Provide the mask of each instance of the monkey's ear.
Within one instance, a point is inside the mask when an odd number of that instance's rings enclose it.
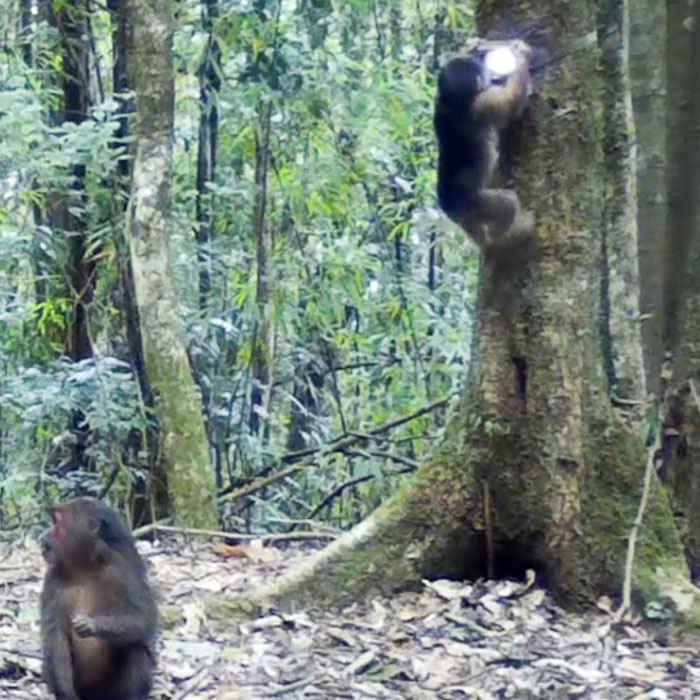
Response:
[[[96,530],[97,535],[104,540],[108,539],[110,530],[108,522],[106,518],[101,517],[97,519]]]

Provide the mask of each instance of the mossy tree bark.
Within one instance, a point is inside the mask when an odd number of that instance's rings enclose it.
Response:
[[[666,169],[667,156],[664,136],[666,129],[666,4],[657,0],[636,0],[630,4],[630,46],[630,69],[637,144],[637,170],[639,249],[639,264],[641,281],[641,311],[645,321],[641,324],[648,390],[659,396],[661,369],[664,353],[663,327],[664,291],[664,272],[669,251],[668,239],[665,234],[667,222]]]
[[[681,0],[668,0],[668,48],[667,57],[668,107],[667,156],[668,226],[665,238],[666,255],[664,273],[664,348],[669,354],[665,419],[663,450],[664,462],[661,473],[673,492],[684,544],[694,578],[700,580],[700,137],[700,12],[700,4]]]
[[[131,23],[130,39],[129,82],[136,95],[136,134],[137,140],[128,223],[133,276],[140,321],[146,373],[154,396],[162,443],[162,458],[167,475],[170,503],[179,522],[210,527],[217,522],[214,473],[211,468],[207,438],[203,425],[200,394],[193,380],[186,351],[184,334],[172,280],[169,245],[171,195],[170,191],[174,94],[172,59],[172,20],[170,0],[128,0],[127,15]]]
[[[422,577],[515,574],[533,565],[562,602],[587,605],[602,594],[619,595],[627,541],[638,508],[646,456],[634,417],[614,409],[610,396],[608,358],[619,352],[635,359],[635,372],[641,369],[640,347],[611,347],[612,343],[639,343],[638,334],[603,332],[608,321],[603,275],[611,261],[604,251],[602,227],[606,186],[614,168],[631,167],[629,150],[621,159],[605,158],[606,130],[615,127],[618,143],[630,143],[621,130],[633,128],[628,119],[612,119],[604,107],[606,78],[621,86],[622,61],[606,67],[598,43],[579,41],[596,33],[599,9],[584,0],[490,0],[477,5],[479,35],[500,38],[519,36],[537,48],[537,55],[548,63],[538,80],[529,115],[519,127],[514,184],[526,206],[536,211],[537,235],[531,248],[483,262],[473,360],[465,389],[440,450],[395,497],[339,541],[310,558],[306,565],[254,595],[253,603],[316,605],[347,601],[375,591],[384,592],[419,584]],[[693,605],[696,599],[673,594],[688,590],[688,573],[668,500],[654,482],[637,552],[635,587],[642,597],[672,596],[676,602]],[[625,301],[638,296],[637,277],[616,267],[618,292]],[[629,217],[634,201],[623,189],[617,217]],[[619,25],[615,50],[625,51],[624,26]],[[619,250],[634,250],[634,241],[619,238]],[[633,225],[616,229],[616,236],[635,235]]]

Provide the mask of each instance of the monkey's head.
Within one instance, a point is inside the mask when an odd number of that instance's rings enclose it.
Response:
[[[476,95],[484,88],[483,79],[483,72],[481,63],[471,58],[463,57],[456,57],[451,60],[442,68],[438,80],[438,99],[446,109],[460,111],[471,103]]]
[[[48,543],[42,542],[44,557],[48,563],[59,562],[80,565],[99,562],[105,551],[105,547],[117,550],[127,555],[135,555],[135,550],[132,537],[126,524],[119,514],[104,503],[96,499],[84,497],[53,507],[50,511],[53,522],[53,526]]]

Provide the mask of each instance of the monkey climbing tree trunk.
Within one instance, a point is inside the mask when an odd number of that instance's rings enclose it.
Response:
[[[601,216],[607,170],[614,165],[603,156],[606,128],[601,52],[595,38],[599,14],[588,0],[571,0],[563,10],[560,0],[489,0],[476,8],[479,34],[491,38],[521,37],[536,49],[531,63],[547,66],[537,74],[536,95],[520,128],[512,183],[525,207],[535,212],[536,234],[532,246],[496,260],[484,259],[473,359],[463,395],[449,424],[445,442],[398,494],[340,540],[310,558],[306,564],[255,595],[253,602],[322,604],[350,600],[369,593],[419,585],[422,577],[518,574],[533,566],[561,601],[573,604],[593,603],[600,594],[619,595],[625,569],[626,545],[638,508],[647,458],[635,418],[618,411],[611,402],[605,356],[617,348],[604,348],[605,343],[634,342],[627,333],[601,333],[604,264],[612,264],[603,254]],[[675,594],[688,591],[688,574],[669,504],[654,480],[636,551],[634,585],[641,599],[662,596],[697,606],[697,598]],[[617,51],[626,51],[626,23],[618,19],[607,40],[617,42]],[[623,295],[626,300],[638,293],[635,278],[616,273],[616,283],[630,285]],[[616,243],[629,249],[629,240]]]
[[[146,373],[154,395],[156,412],[161,428],[162,458],[166,468],[170,501],[179,522],[212,525],[217,521],[214,472],[211,468],[207,439],[202,419],[200,394],[193,380],[186,351],[184,333],[172,281],[169,246],[171,196],[170,191],[174,94],[172,59],[172,21],[170,0],[128,0],[127,15],[131,24],[130,41],[129,82],[136,95],[136,152],[128,223],[133,276],[140,321]]]

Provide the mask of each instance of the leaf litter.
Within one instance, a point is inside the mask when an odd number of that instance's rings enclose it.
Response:
[[[624,700],[689,700],[700,697],[700,650],[692,637],[671,641],[635,620],[616,624],[605,610],[579,614],[562,610],[532,581],[425,581],[422,590],[373,599],[338,610],[272,614],[226,624],[208,619],[203,601],[212,596],[231,598],[249,592],[299,563],[309,553],[310,545],[290,544],[281,550],[254,544],[250,550],[197,543],[183,547],[181,538],[167,537],[157,543],[139,542],[166,621],[159,640],[159,667],[151,700],[246,700],[260,698],[435,698],[439,700],[528,698]],[[50,698],[41,677],[38,607],[44,565],[35,541],[0,545],[0,698],[27,700]]]

